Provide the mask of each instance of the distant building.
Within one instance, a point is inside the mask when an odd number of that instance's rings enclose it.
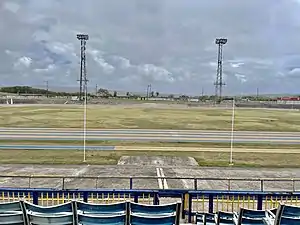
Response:
[[[296,104],[300,104],[300,97],[279,97],[281,98],[277,98],[277,103],[280,104],[293,104],[291,105]]]

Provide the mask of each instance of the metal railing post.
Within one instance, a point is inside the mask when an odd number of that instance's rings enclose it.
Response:
[[[62,190],[66,189],[65,188],[65,178],[62,178]]]
[[[292,179],[292,192],[295,192],[295,181],[296,180]]]
[[[194,178],[194,190],[197,190],[198,185],[197,180],[197,178]]]
[[[95,181],[95,187],[97,190],[98,186],[98,176]]]
[[[29,176],[28,185],[30,189],[31,187],[31,176]]]
[[[260,180],[260,191],[263,192],[264,190],[264,180]]]

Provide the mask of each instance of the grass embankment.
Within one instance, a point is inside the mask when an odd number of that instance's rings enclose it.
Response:
[[[206,108],[147,108],[140,106],[118,106],[89,106],[87,116],[87,128],[107,128],[111,129],[115,128],[132,129],[130,128],[151,129],[193,129],[216,130],[231,130],[231,109],[226,109],[214,108],[210,109]],[[49,127],[82,128],[82,119],[83,109],[77,106],[41,106],[36,105],[30,106],[0,107],[0,127]],[[243,109],[237,108],[236,113],[235,130],[273,131],[300,131],[300,115],[298,111],[261,109]]]
[[[225,152],[224,153],[212,152],[170,152],[130,151],[87,151],[86,154],[87,160],[86,164],[95,165],[116,165],[121,156],[189,156],[194,157],[198,162],[200,166],[228,166],[229,154]],[[83,152],[78,150],[75,151],[61,150],[0,150],[0,164],[60,164],[64,165],[79,164],[83,164]],[[298,168],[300,167],[300,154],[286,154],[276,153],[272,154],[262,153],[235,153],[233,158],[234,162],[234,166],[241,167],[270,167],[279,168],[283,167]]]

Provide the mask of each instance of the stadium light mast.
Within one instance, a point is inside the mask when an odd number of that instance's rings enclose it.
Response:
[[[218,54],[217,71],[216,80],[214,84],[215,86],[215,101],[216,103],[220,103],[222,99],[222,86],[226,85],[223,82],[223,78],[222,74],[223,70],[222,68],[223,48],[223,44],[224,46],[227,42],[227,39],[225,38],[217,38],[214,43],[218,45]]]
[[[87,84],[88,80],[87,80],[86,61],[86,43],[88,39],[89,41],[89,36],[86,34],[77,34],[77,39],[80,40],[81,44],[81,57],[80,64],[80,88],[79,99],[81,102],[82,98],[82,93],[84,90],[84,102],[83,129],[83,150],[84,154],[83,158],[83,162],[86,162],[86,124],[87,104]]]

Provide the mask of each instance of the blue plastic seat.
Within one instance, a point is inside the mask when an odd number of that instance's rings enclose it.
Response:
[[[157,216],[151,217],[147,216],[131,215],[130,218],[130,225],[175,225],[176,223],[176,215],[161,216]]]
[[[176,203],[160,205],[147,205],[136,203],[130,203],[129,209],[130,207],[130,213],[136,215],[148,215],[155,216],[172,215],[176,215],[176,213],[180,212],[180,208],[181,204],[180,203]]]
[[[25,218],[24,213],[22,212],[18,212],[14,211],[16,212],[6,213],[0,213],[0,224],[3,225],[25,225],[27,224]]]
[[[285,205],[281,204],[278,208],[279,214],[281,214],[281,216],[290,217],[300,217],[300,207],[296,206],[289,205]]]
[[[273,213],[269,211],[266,214],[266,216],[264,220],[266,225],[275,225],[286,224],[285,220],[286,221],[287,221],[291,220],[291,223],[298,224],[296,223],[300,221],[296,219],[298,219],[300,218],[300,207],[296,206],[295,206],[280,204],[277,210],[276,215]],[[290,219],[295,219],[293,221]]]
[[[73,209],[73,203],[71,202],[66,203],[52,206],[45,206],[35,205],[31,203],[27,202],[24,202],[24,205],[25,209],[28,213],[43,214],[73,214],[74,210]]]
[[[85,214],[78,213],[78,224],[83,225],[97,225],[101,224],[106,225],[125,225],[126,223],[126,214],[120,215],[110,215],[104,216]]]
[[[220,225],[225,225],[230,224],[230,225],[234,224],[233,219],[233,213],[229,212],[226,212],[220,211],[216,213],[215,220],[215,224]]]
[[[263,219],[265,216],[265,211],[263,210],[253,210],[241,208],[240,209],[239,213],[234,212],[233,215],[233,221],[235,225],[261,224],[264,225],[264,221]]]
[[[197,213],[196,216],[196,224],[199,225],[214,225],[215,223],[215,214],[209,213]]]
[[[75,223],[73,214],[66,215],[58,214],[28,214],[28,221],[30,225],[74,225],[77,223]]]
[[[125,214],[127,210],[127,202],[116,203],[108,204],[94,204],[82,202],[76,202],[76,209],[79,213],[86,214],[90,214],[117,215]]]
[[[22,210],[22,201],[13,201],[15,202],[1,203],[0,204],[0,213],[15,212],[15,211],[20,212],[22,212],[23,208]]]

